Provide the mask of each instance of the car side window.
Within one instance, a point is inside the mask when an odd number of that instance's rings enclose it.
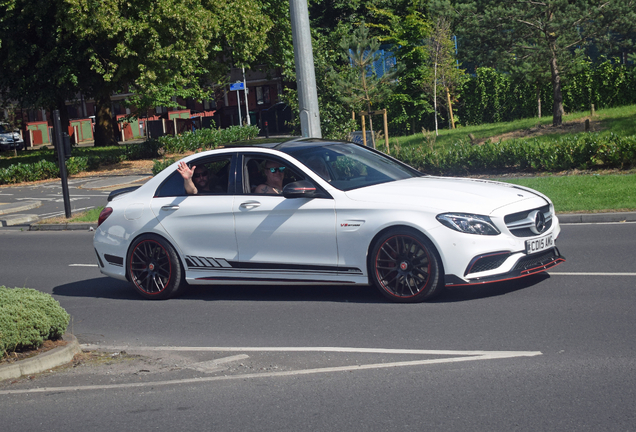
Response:
[[[278,190],[278,186],[282,186],[281,189],[289,183],[295,182],[307,178],[299,170],[292,166],[287,162],[274,157],[250,156],[245,156],[243,163],[243,193],[248,194],[264,194],[261,191],[265,188],[259,186],[267,185]],[[268,181],[268,177],[265,171],[271,168],[275,171],[277,175],[280,175],[280,168],[283,168],[282,173],[282,185],[273,184],[269,185]]]
[[[189,162],[189,167],[196,167],[192,180],[198,190],[198,195],[220,195],[229,193],[230,181],[230,176],[231,156],[227,156],[222,158],[213,158],[215,159],[204,158]],[[184,185],[184,180],[181,174],[175,168],[175,172],[170,175],[161,185],[158,189],[155,195],[156,197],[179,196],[187,195]]]

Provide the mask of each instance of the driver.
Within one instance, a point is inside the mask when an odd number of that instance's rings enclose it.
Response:
[[[254,193],[259,194],[282,194],[284,174],[285,166],[281,165],[279,162],[268,160],[265,164],[264,170],[266,178],[266,182],[256,187]]]

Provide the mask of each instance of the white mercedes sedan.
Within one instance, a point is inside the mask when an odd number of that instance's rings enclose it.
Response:
[[[229,147],[194,154],[175,163],[138,188],[128,188],[113,192],[100,217],[93,241],[101,273],[130,282],[140,295],[151,300],[175,297],[188,285],[270,284],[375,285],[388,299],[398,302],[418,302],[430,299],[446,286],[468,285],[515,279],[542,272],[565,261],[555,245],[560,229],[551,200],[533,189],[493,181],[428,176],[380,152],[353,143],[312,139],[296,139],[275,143]]]

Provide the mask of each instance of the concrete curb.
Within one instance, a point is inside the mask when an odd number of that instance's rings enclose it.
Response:
[[[14,214],[12,215],[0,216],[0,226],[5,227],[30,224],[39,220],[39,216],[31,214]]]
[[[0,204],[0,215],[4,215],[33,209],[41,206],[41,201],[27,201],[15,203],[5,204]]]
[[[23,375],[34,374],[40,373],[45,371],[70,362],[76,354],[82,351],[75,336],[67,332],[62,338],[69,343],[65,346],[56,348],[52,350],[28,359],[22,360],[9,365],[0,366],[0,381],[8,379],[18,378]]]
[[[568,223],[572,224],[577,223],[599,223],[622,222],[636,222],[636,212],[615,212],[613,213],[597,213],[575,214],[557,214],[560,223]]]
[[[97,223],[62,223],[58,224],[33,224],[29,226],[29,231],[78,231],[94,231],[97,227]]]

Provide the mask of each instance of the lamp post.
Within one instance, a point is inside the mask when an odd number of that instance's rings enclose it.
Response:
[[[290,11],[297,83],[301,128],[302,137],[321,138],[320,119],[317,95],[314,65],[308,11],[307,0],[290,0]]]

